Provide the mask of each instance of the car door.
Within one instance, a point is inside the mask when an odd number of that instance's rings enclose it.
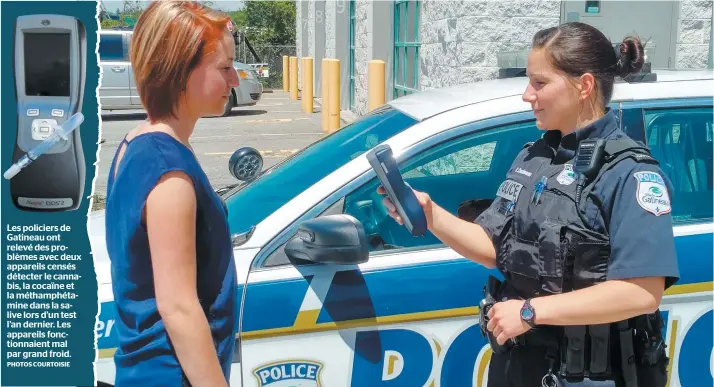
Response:
[[[137,90],[133,68],[130,61],[127,59],[127,68],[129,80],[129,93],[132,106],[138,108],[142,108],[142,104]],[[128,59],[130,54],[132,35],[133,37],[133,31],[124,34],[124,40],[125,54]]]
[[[670,194],[672,205],[673,230],[680,274],[680,281],[665,292],[661,306],[665,318],[668,352],[670,359],[669,386],[701,386],[714,384],[710,363],[714,339],[712,332],[712,304],[713,294],[712,283],[713,261],[712,250],[714,225],[712,221],[712,205],[714,201],[712,186],[714,135],[712,124],[712,98],[700,99],[685,99],[630,102],[622,105],[623,116],[631,117],[631,126],[641,128],[643,136],[666,177],[671,181],[673,190]]]
[[[131,99],[129,91],[130,78],[129,69],[129,64],[125,49],[123,35],[111,33],[100,33],[99,48],[100,65],[102,70],[102,78],[99,92],[100,102],[103,109],[127,107],[131,105]]]
[[[296,224],[286,230],[258,254],[248,275],[242,301],[240,331],[242,378],[244,386],[423,386],[436,385],[447,386],[486,385],[486,369],[490,353],[477,323],[477,306],[483,296],[481,290],[488,274],[498,274],[461,257],[433,236],[413,237],[387,216],[375,191],[379,183],[372,172],[359,177],[326,199],[307,214],[308,218],[336,214],[349,214],[362,223],[370,245],[369,261],[358,265],[307,264],[288,258],[282,247],[296,232]],[[512,161],[525,143],[538,139],[542,133],[535,126],[532,113],[509,116],[463,126],[418,144],[400,156],[400,168],[408,183],[425,190],[452,212],[474,199],[492,200]]]

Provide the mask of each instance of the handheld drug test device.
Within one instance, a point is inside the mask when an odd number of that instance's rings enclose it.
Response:
[[[13,167],[19,165],[25,155],[33,157],[32,163],[25,164],[4,176],[10,179],[10,190],[14,204],[20,209],[34,211],[63,211],[77,209],[81,202],[85,177],[85,164],[79,130],[74,130],[83,120],[80,111],[82,106],[86,67],[86,32],[82,23],[72,16],[41,14],[17,17],[15,28],[14,69],[17,104],[17,133],[13,156]],[[60,136],[52,134],[61,130]]]
[[[404,182],[403,178],[399,170],[391,149],[389,145],[383,144],[372,149],[366,156],[370,164],[375,171],[377,176],[388,195],[394,205],[404,224],[413,236],[422,236],[426,233],[427,225],[426,218],[423,210],[410,186]]]

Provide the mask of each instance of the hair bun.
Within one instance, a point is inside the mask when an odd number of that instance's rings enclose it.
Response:
[[[644,48],[639,39],[635,37],[626,37],[619,46],[619,55],[617,63],[617,75],[624,78],[629,75],[638,73],[642,68],[644,64]]]

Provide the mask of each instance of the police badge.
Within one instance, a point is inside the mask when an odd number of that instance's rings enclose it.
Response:
[[[565,164],[563,169],[557,177],[557,182],[562,185],[567,186],[573,183],[576,179],[576,175],[573,169],[572,164]]]

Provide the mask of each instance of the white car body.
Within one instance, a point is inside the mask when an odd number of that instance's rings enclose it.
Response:
[[[397,378],[412,386],[438,386],[457,385],[440,374],[464,360],[468,368],[466,380],[460,379],[464,386],[485,386],[490,349],[480,341],[471,350],[473,357],[449,355],[458,350],[477,324],[474,307],[455,308],[442,312],[423,312],[390,316],[376,316],[370,320],[350,320],[344,323],[317,321],[335,276],[346,271],[368,274],[427,264],[450,264],[466,260],[446,246],[412,252],[385,253],[357,267],[314,266],[298,267],[291,265],[263,268],[262,264],[269,253],[289,237],[300,221],[315,216],[330,204],[326,198],[338,198],[375,176],[363,153],[334,171],[293,198],[258,224],[248,241],[234,249],[239,286],[242,290],[241,317],[251,294],[245,290],[257,284],[283,282],[299,283],[305,277],[312,276],[312,282],[306,287],[293,325],[252,331],[241,321],[240,362],[234,363],[231,375],[231,386],[281,386],[310,370],[320,373],[314,378],[301,379],[304,385],[389,387],[389,381]],[[531,107],[520,98],[528,82],[523,78],[512,78],[421,92],[389,102],[391,106],[416,119],[418,123],[386,141],[397,160],[424,150],[435,137],[444,136],[464,125],[496,117],[530,111]],[[673,364],[670,387],[686,386],[680,380],[678,354],[687,331],[700,317],[712,315],[712,284],[710,280],[678,288],[665,296],[661,309],[669,311],[668,342]],[[711,72],[657,71],[657,83],[618,83],[615,88],[613,103],[634,103],[638,101],[679,98],[713,98],[714,86]],[[105,244],[103,211],[90,215],[89,230],[99,285],[99,299],[103,306],[112,300],[110,266]],[[402,337],[414,343],[413,352],[377,348],[375,365],[355,356],[355,348],[370,329],[379,329],[383,346]],[[100,348],[97,366],[97,380],[112,385],[115,373],[111,348]],[[675,227],[675,236],[712,235],[714,225],[707,223]],[[113,320],[99,320],[98,336],[110,337]],[[373,386],[353,369],[359,362],[361,370],[378,379]],[[711,348],[705,346],[700,354],[710,360]],[[428,375],[421,375],[416,364],[429,369]],[[275,303],[270,310],[289,307],[280,303]],[[394,286],[418,286],[395,281]],[[428,357],[416,357],[425,351],[429,351]],[[273,314],[266,309],[265,320]],[[430,284],[424,284],[424,292],[428,291]]]

